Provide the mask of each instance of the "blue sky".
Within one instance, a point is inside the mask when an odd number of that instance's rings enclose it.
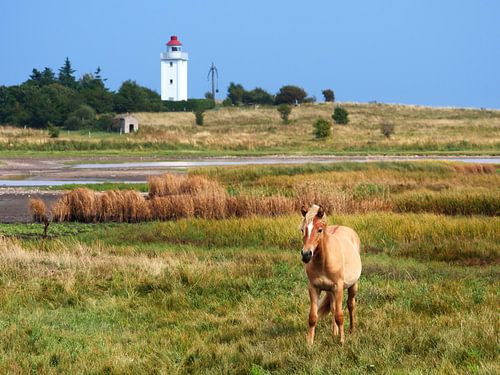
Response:
[[[189,68],[189,97],[201,97],[210,88],[206,75],[213,60],[220,71],[219,95],[224,97],[230,81],[241,83],[247,88],[259,86],[273,93],[285,84],[294,84],[304,87],[308,93],[322,100],[321,89],[333,88],[339,101],[372,101],[428,105],[500,108],[500,0],[445,0],[267,1],[185,0],[181,1],[155,0],[132,1],[126,0],[96,0],[76,1],[48,0],[3,0],[0,4],[0,85],[19,84],[28,77],[34,67],[41,69],[47,66],[57,70],[68,55],[79,76],[100,66],[110,88],[116,90],[124,80],[132,79],[159,92],[160,80],[159,53],[163,51],[170,35],[178,35],[190,57]]]

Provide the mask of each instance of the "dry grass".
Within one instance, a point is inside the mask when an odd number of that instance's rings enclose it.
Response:
[[[90,138],[86,132],[62,132],[58,140],[50,139],[44,131],[19,129],[11,127],[0,127],[0,150],[41,151],[129,150],[135,152],[150,150],[160,152],[165,150],[196,151],[207,153],[225,153],[233,151],[256,152],[304,153],[361,152],[395,152],[399,153],[437,151],[445,152],[462,151],[477,152],[481,151],[496,152],[500,143],[500,111],[488,111],[391,105],[379,105],[342,103],[349,112],[350,122],[348,126],[333,126],[333,136],[323,141],[314,139],[312,125],[317,118],[331,119],[333,108],[332,104],[311,104],[293,108],[290,124],[284,126],[275,107],[247,108],[220,108],[206,112],[204,126],[194,126],[194,114],[181,112],[153,113],[136,113],[141,125],[139,133],[121,136],[115,133],[93,133]],[[379,130],[381,122],[392,122],[399,130],[389,140]]]
[[[498,373],[498,242],[498,218],[455,218],[433,215],[370,214],[333,217],[329,221],[352,226],[358,230],[363,242],[363,270],[358,297],[358,333],[346,335],[346,343],[341,347],[331,336],[330,319],[320,319],[315,347],[308,351],[305,340],[309,304],[304,272],[299,253],[300,236],[297,226],[300,217],[230,219],[225,221],[192,219],[177,222],[110,225],[92,225],[92,231],[82,236],[46,240],[45,251],[39,251],[37,242],[0,239],[0,373],[179,374],[250,374],[410,373],[421,374]],[[447,263],[465,256],[478,256],[489,263],[474,267]]]
[[[496,168],[494,165],[488,164],[457,164],[453,166],[456,172],[460,173],[469,174],[495,174],[496,172]]]
[[[291,124],[284,126],[275,107],[247,108],[224,108],[206,112],[204,127],[193,127],[193,114],[179,113],[143,113],[137,114],[145,129],[143,136],[149,141],[159,141],[164,140],[199,145],[248,149],[272,147],[307,147],[314,144],[316,148],[327,149],[341,149],[351,147],[365,147],[376,146],[382,149],[397,145],[404,148],[412,144],[420,144],[423,148],[425,144],[443,145],[464,142],[492,147],[500,142],[500,111],[487,111],[392,105],[371,105],[346,103],[342,105],[349,111],[350,121],[349,126],[333,126],[334,137],[324,142],[316,142],[312,134],[312,124],[319,117],[330,119],[333,108],[330,104],[303,105],[292,110]],[[388,139],[380,133],[379,124],[384,121],[389,121],[397,126],[398,132]],[[150,126],[155,130],[147,131]]]

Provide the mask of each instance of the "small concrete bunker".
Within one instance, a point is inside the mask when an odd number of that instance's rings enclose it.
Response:
[[[139,125],[137,118],[128,114],[120,114],[115,117],[115,120],[117,120],[119,124],[120,133],[132,133],[138,131]]]

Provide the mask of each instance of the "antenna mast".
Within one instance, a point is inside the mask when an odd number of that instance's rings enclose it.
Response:
[[[216,67],[212,61],[212,63],[208,73],[207,80],[210,80],[210,76],[211,78],[212,97],[215,104],[215,94],[218,93],[218,71]]]

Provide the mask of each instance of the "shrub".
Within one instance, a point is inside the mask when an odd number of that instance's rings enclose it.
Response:
[[[336,107],[332,116],[333,120],[338,124],[349,124],[348,111],[342,107]]]
[[[96,124],[96,128],[99,130],[112,132],[110,131],[119,131],[120,126],[119,125],[119,121],[115,121],[115,115],[112,113],[105,113],[107,114],[103,114],[97,119]]]
[[[204,123],[204,110],[201,110],[199,109],[194,112],[195,116],[195,119],[196,125],[203,125]]]
[[[292,107],[290,105],[286,104],[282,104],[278,106],[277,111],[279,112],[280,116],[285,124],[289,122],[289,117],[292,111]]]
[[[229,98],[225,98],[227,99],[223,100],[222,105],[225,107],[231,107],[233,104],[231,99]]]
[[[52,124],[53,123],[49,123],[48,126],[48,133],[50,138],[58,138],[60,133],[60,129]]]
[[[332,102],[332,104],[335,100],[335,96],[333,90],[330,89],[326,89],[322,91],[323,97],[324,95],[325,102]]]
[[[330,122],[325,119],[320,118],[313,124],[314,130],[314,134],[316,138],[325,138],[331,135],[331,126]]]
[[[382,134],[387,138],[390,138],[392,134],[394,134],[395,125],[391,122],[385,121],[381,123],[381,130]]]

